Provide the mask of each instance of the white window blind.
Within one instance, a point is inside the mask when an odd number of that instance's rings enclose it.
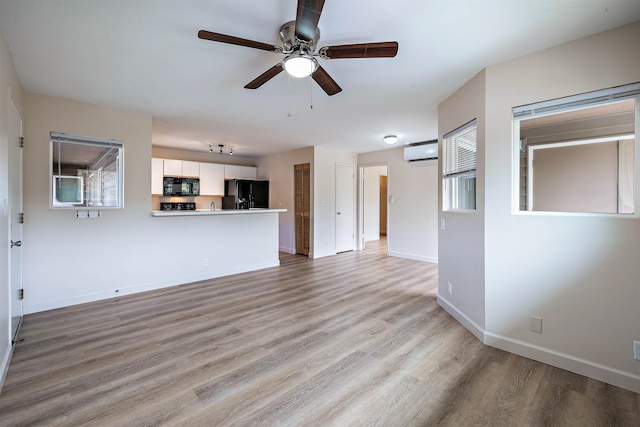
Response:
[[[612,103],[628,99],[637,98],[640,93],[640,82],[627,85],[604,89],[556,99],[534,103],[513,108],[513,114],[514,120],[520,120],[546,116],[574,110]]]
[[[464,175],[475,172],[477,160],[477,130],[476,119],[449,133],[444,135],[445,155],[443,170],[443,175],[445,178]]]

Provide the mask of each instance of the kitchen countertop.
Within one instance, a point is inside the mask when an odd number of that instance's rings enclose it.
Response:
[[[202,216],[225,215],[236,215],[241,214],[243,215],[250,214],[271,213],[286,212],[288,209],[276,209],[256,208],[254,209],[232,210],[218,210],[212,211],[209,209],[187,210],[163,211],[152,211],[150,215],[159,217],[168,216]]]

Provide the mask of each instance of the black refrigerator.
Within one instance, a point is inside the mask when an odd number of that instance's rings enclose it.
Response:
[[[225,196],[223,199],[223,209],[246,209],[269,208],[269,181],[263,180],[250,180],[234,179],[225,181]]]

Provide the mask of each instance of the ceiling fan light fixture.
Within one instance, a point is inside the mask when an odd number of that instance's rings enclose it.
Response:
[[[383,139],[385,143],[391,145],[391,144],[395,144],[397,142],[398,138],[396,135],[388,135],[383,138]]]
[[[309,54],[297,53],[293,53],[285,57],[283,61],[282,61],[284,69],[292,76],[298,78],[307,77],[317,70],[318,66],[318,61]]]

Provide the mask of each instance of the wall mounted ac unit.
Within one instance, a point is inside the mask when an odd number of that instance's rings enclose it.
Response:
[[[408,162],[422,161],[436,159],[438,158],[438,144],[437,140],[433,141],[430,141],[426,143],[411,145],[404,148],[404,159]]]

